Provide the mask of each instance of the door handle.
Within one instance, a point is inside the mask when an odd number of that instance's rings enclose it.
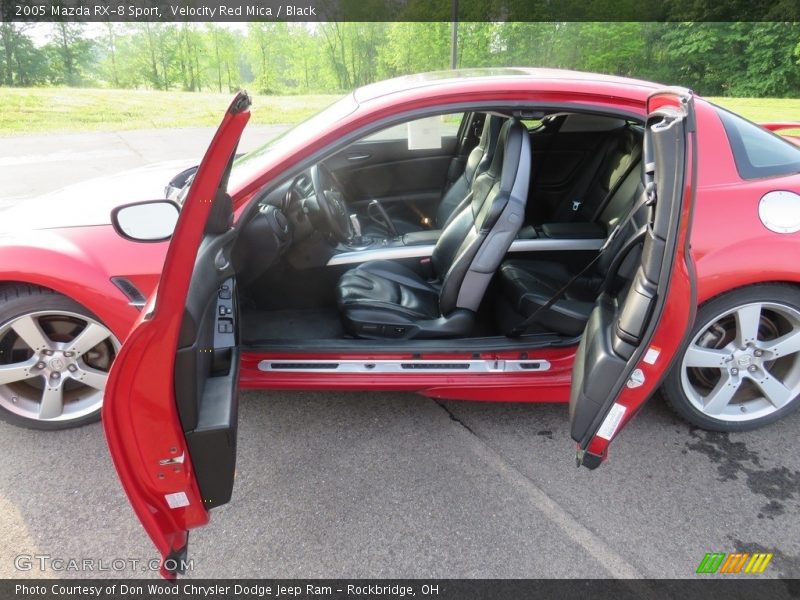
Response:
[[[371,153],[365,153],[349,153],[345,155],[347,160],[352,161],[358,161],[365,160],[371,157]]]

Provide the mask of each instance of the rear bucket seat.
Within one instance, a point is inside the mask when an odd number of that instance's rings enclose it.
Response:
[[[572,271],[563,263],[555,260],[510,259],[503,262],[499,270],[498,283],[499,292],[498,315],[502,330],[508,332],[546,304],[548,300],[566,285],[578,270]],[[580,335],[592,310],[605,274],[618,254],[646,221],[646,207],[643,207],[603,254],[592,269],[573,283],[562,297],[546,310],[540,312],[527,332],[548,331],[572,337]],[[623,156],[616,152],[601,167],[601,171],[593,177],[597,187],[589,191],[587,197],[593,200],[584,207],[599,212],[595,219],[609,233],[635,202],[644,192],[641,173],[641,136],[636,137],[638,146],[630,143],[631,130],[619,137],[630,156]],[[636,253],[632,253],[620,270],[620,276],[626,276],[626,265],[635,263]]]

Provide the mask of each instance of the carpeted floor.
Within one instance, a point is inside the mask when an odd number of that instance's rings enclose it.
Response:
[[[314,308],[310,309],[287,309],[272,311],[261,311],[253,309],[247,309],[243,310],[242,335],[245,344],[265,340],[299,340],[322,339],[338,339],[344,337],[344,331],[341,324],[338,311],[334,308]]]

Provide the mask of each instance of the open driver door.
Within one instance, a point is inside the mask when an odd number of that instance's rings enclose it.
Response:
[[[171,239],[160,282],[114,362],[106,388],[102,415],[107,441],[118,475],[136,514],[161,555],[161,575],[173,580],[186,563],[189,530],[208,523],[210,509],[228,502],[232,492],[236,453],[238,372],[239,368],[238,325],[235,276],[229,255],[235,238],[231,198],[225,191],[237,144],[250,115],[248,95],[240,92],[229,107],[191,183]],[[151,220],[143,213],[135,219],[140,229]],[[115,227],[125,236],[124,229],[115,215]]]

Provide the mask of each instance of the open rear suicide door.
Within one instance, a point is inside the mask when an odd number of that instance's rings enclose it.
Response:
[[[689,243],[692,204],[695,190],[696,138],[693,96],[687,89],[665,89],[652,94],[647,101],[648,114],[644,149],[646,196],[635,207],[648,211],[645,228],[640,232],[641,254],[633,279],[618,290],[607,289],[601,294],[587,323],[573,367],[569,413],[572,437],[578,444],[577,463],[594,469],[606,458],[609,445],[662,381],[693,322],[696,309],[694,272]],[[615,277],[613,272],[606,275],[608,282]]]

